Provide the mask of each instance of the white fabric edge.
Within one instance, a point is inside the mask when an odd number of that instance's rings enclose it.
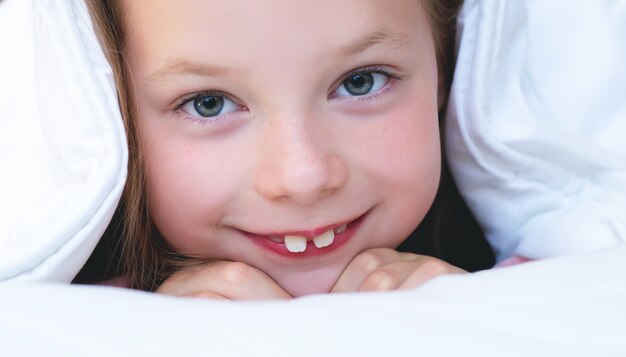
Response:
[[[117,104],[111,70],[103,55],[92,31],[91,24],[84,1],[78,0],[64,1],[32,0],[36,44],[57,45],[61,39],[67,44],[67,53],[62,53],[63,59],[71,62],[58,63],[59,59],[54,57],[54,52],[41,47],[35,49],[39,90],[42,98],[57,84],[47,78],[58,74],[49,72],[56,62],[57,69],[68,74],[63,79],[68,88],[75,88],[73,93],[66,93],[69,98],[73,95],[73,108],[84,116],[95,115],[102,146],[101,166],[89,174],[96,176],[89,179],[89,189],[71,212],[52,212],[64,215],[62,219],[51,219],[50,207],[67,206],[68,197],[76,196],[70,183],[50,197],[43,198],[40,205],[33,210],[32,218],[37,226],[37,218],[46,223],[37,228],[41,232],[34,232],[27,222],[20,227],[28,227],[26,232],[14,231],[17,240],[21,234],[30,235],[40,233],[47,238],[39,246],[15,257],[12,261],[3,263],[0,280],[70,282],[86,261],[108,224],[120,198],[126,178],[127,152],[124,130]],[[49,113],[41,112],[42,119]],[[82,104],[82,100],[87,100],[89,104]],[[86,79],[89,85],[83,85]],[[51,139],[64,140],[58,137]]]
[[[512,175],[508,170],[508,162],[516,159],[516,154],[496,139],[490,132],[490,115],[486,110],[486,86],[492,77],[490,60],[498,51],[495,47],[500,35],[497,30],[502,17],[502,11],[506,2],[469,0],[465,2],[459,18],[459,30],[457,34],[457,62],[453,85],[451,90],[445,130],[445,149],[449,158],[450,168],[457,181],[461,193],[483,228],[486,237],[495,251],[498,262],[512,256],[517,248],[518,242],[500,237],[494,237],[494,217],[498,217],[500,206],[493,204],[487,208],[483,201],[481,191],[489,191]],[[474,185],[479,176],[481,186]],[[520,227],[510,227],[512,233]],[[484,162],[492,163],[488,167]]]
[[[33,355],[58,355],[131,356],[136,355],[301,356],[474,356],[622,356],[626,354],[626,325],[623,320],[626,315],[626,245],[596,253],[548,260],[466,275],[455,275],[438,278],[413,291],[386,293],[370,293],[312,296],[284,302],[279,301],[239,303],[166,297],[160,295],[113,288],[50,285],[0,284],[0,295],[5,303],[0,305],[0,342],[2,352],[12,356]]]
[[[502,124],[501,112],[492,113],[494,103],[493,83],[499,81],[498,72],[499,61],[510,48],[504,48],[514,37],[524,38],[528,19],[527,7],[539,3],[510,1],[485,1],[467,0],[459,18],[458,47],[458,59],[454,81],[451,91],[445,130],[445,146],[451,169],[461,193],[483,227],[487,239],[495,251],[498,262],[515,255],[521,255],[533,259],[542,259],[555,256],[593,251],[621,244],[626,241],[626,195],[624,191],[624,165],[606,155],[593,162],[572,141],[561,143],[561,160],[591,163],[586,170],[592,172],[602,169],[604,184],[585,181],[585,175],[562,175],[561,179],[571,178],[565,187],[551,188],[550,173],[560,168],[553,157],[542,160],[541,150],[548,151],[556,149],[541,144],[549,141],[548,134],[527,127],[530,142],[535,144],[537,152],[529,152],[518,147],[518,143],[499,136],[496,126]],[[623,168],[611,177],[605,167]],[[598,9],[606,9],[609,4],[597,4]]]

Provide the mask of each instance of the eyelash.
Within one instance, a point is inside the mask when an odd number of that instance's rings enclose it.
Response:
[[[343,85],[344,82],[353,76],[360,74],[379,74],[388,77],[388,82],[380,89],[375,92],[361,96],[350,96],[347,100],[355,100],[363,102],[370,102],[386,92],[390,89],[390,81],[401,81],[405,78],[400,75],[392,73],[386,66],[374,65],[353,70],[347,73],[339,80],[337,85],[334,86],[334,90],[329,95],[329,99],[340,98],[344,98],[335,94],[339,87]]]
[[[328,97],[329,99],[344,98],[344,96],[337,96],[336,92],[345,81],[356,75],[363,74],[379,74],[387,77],[387,81],[383,87],[373,93],[367,94],[360,96],[345,96],[347,100],[354,100],[362,102],[370,102],[386,92],[390,89],[390,81],[399,81],[404,80],[402,76],[392,73],[387,67],[381,66],[368,66],[351,71],[343,75]],[[197,92],[184,97],[178,100],[172,111],[178,116],[180,116],[184,119],[190,120],[199,124],[203,124],[214,123],[220,120],[229,113],[219,115],[211,117],[194,116],[184,112],[182,107],[191,102],[197,99],[208,96],[219,96],[235,103],[243,110],[247,107],[237,104],[239,102],[223,92],[212,90],[205,91]]]
[[[219,91],[213,90],[204,90],[206,91],[197,92],[183,97],[177,101],[172,110],[174,114],[183,118],[183,119],[190,120],[196,123],[201,124],[215,123],[230,113],[223,114],[211,117],[194,116],[184,112],[183,107],[187,104],[196,100],[197,99],[209,96],[217,96],[222,97],[227,100],[231,101],[239,106],[239,109],[246,109],[246,107],[238,104],[239,101],[224,93]]]

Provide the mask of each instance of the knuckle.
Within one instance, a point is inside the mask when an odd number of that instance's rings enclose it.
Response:
[[[248,265],[244,263],[238,262],[229,262],[221,267],[220,275],[224,282],[228,284],[237,285],[242,284],[250,280],[254,273],[253,268]]]
[[[160,286],[156,290],[155,292],[169,295],[173,295],[177,293],[181,288],[190,278],[193,274],[190,272],[185,270],[181,270],[176,272],[163,281]]]
[[[169,280],[165,280],[155,291],[155,292],[168,295],[172,294],[173,292],[172,282]]]
[[[391,290],[395,288],[398,284],[398,279],[396,275],[393,271],[383,268],[381,268],[371,273],[366,279],[365,283],[363,284],[363,288],[367,290]]]
[[[440,260],[436,259],[430,259],[424,262],[420,270],[427,276],[431,277],[435,277],[441,275],[447,274],[450,272],[448,264]]]
[[[373,251],[365,251],[357,256],[354,261],[355,266],[359,271],[366,272],[370,272],[374,271],[379,268],[383,265],[383,259]]]

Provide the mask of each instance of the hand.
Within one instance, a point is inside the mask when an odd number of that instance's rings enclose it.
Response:
[[[191,267],[180,270],[167,279],[157,290],[158,293],[184,297],[198,297],[216,299],[243,300],[252,299],[287,299],[292,297],[286,292],[266,274],[259,270],[244,263],[227,261],[215,261],[199,266]]]
[[[387,248],[375,248],[361,252],[351,261],[338,280],[331,292],[383,291],[392,290],[406,290],[422,285],[427,281],[440,275],[466,273],[465,271],[436,258],[409,253],[403,253]]]

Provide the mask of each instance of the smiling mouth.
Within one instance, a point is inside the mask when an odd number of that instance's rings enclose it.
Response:
[[[344,243],[353,235],[360,223],[368,212],[348,222],[344,222],[318,229],[309,231],[296,231],[280,233],[258,234],[242,231],[247,236],[260,245],[265,248],[280,254],[293,257],[298,256],[314,256],[332,251],[340,247]]]
[[[270,240],[276,243],[283,243],[288,251],[292,253],[300,253],[305,252],[309,241],[312,241],[314,246],[318,248],[322,248],[330,246],[335,241],[335,236],[344,233],[347,229],[348,224],[346,223],[332,229],[330,229],[312,238],[301,235],[270,236]]]

